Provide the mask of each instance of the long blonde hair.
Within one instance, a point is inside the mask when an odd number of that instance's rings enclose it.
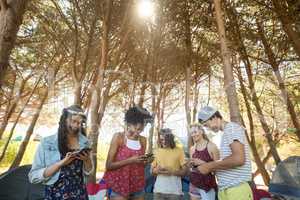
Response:
[[[192,128],[196,128],[203,133],[202,134],[203,139],[209,142],[210,141],[205,132],[205,130],[201,124],[197,123],[193,124],[192,123],[189,127],[189,132],[191,129]],[[193,142],[194,144],[194,141]]]

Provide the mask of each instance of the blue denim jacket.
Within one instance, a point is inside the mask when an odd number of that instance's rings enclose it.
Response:
[[[29,177],[29,181],[32,183],[41,183],[45,185],[51,185],[55,183],[58,179],[59,178],[60,170],[53,175],[53,176],[46,178],[43,175],[46,168],[57,162],[61,160],[60,153],[58,147],[58,135],[56,134],[43,138],[41,141],[37,149],[32,166],[32,167],[28,175]],[[85,147],[90,147],[90,144],[88,140],[84,135],[80,134],[79,137],[79,141],[80,149],[87,148]],[[93,168],[90,172],[86,172],[83,170],[84,175],[89,175],[93,170]]]

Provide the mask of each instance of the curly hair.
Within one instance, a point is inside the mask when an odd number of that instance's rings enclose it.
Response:
[[[68,135],[67,124],[67,119],[73,115],[79,115],[83,117],[83,121],[81,127],[79,131],[84,135],[86,136],[85,124],[86,122],[86,117],[83,113],[83,111],[80,106],[76,105],[72,105],[72,106],[63,109],[62,114],[59,121],[58,134],[58,147],[61,155],[67,155],[65,154],[71,150],[68,148],[67,133]]]
[[[126,111],[125,116],[125,122],[128,124],[135,124],[133,125],[139,124],[152,123],[153,119],[153,118],[149,111],[144,108],[139,107],[137,106],[133,106]]]

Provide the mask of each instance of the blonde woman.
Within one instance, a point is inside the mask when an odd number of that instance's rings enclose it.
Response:
[[[208,137],[207,137],[203,128],[199,123],[191,125],[189,130],[194,144],[190,149],[191,160],[190,161],[191,170],[190,177],[190,194],[191,200],[215,200],[216,194],[217,186],[214,174],[210,173],[206,175],[202,174],[197,170],[197,166],[198,166],[206,162],[214,161],[219,159],[219,152],[217,146],[213,143],[209,141]]]

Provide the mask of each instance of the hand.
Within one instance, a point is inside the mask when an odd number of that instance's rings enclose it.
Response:
[[[205,163],[200,165],[197,167],[197,168],[200,173],[206,175],[210,173],[211,171],[210,164],[209,163]]]
[[[143,155],[144,162],[142,163],[147,164],[149,164],[153,162],[154,161],[154,157],[152,156],[147,156]]]
[[[198,166],[202,164],[206,163],[206,162],[200,159],[194,158],[193,157],[190,161],[190,165],[191,167],[196,166]]]
[[[71,152],[68,152],[64,158],[60,161],[59,161],[61,166],[65,166],[69,164],[74,160],[76,159],[75,155]]]
[[[128,159],[129,162],[132,163],[144,163],[145,161],[145,159],[143,155],[141,156],[133,156],[129,158]]]
[[[157,174],[170,175],[172,175],[172,172],[169,170],[165,168],[158,166],[157,165],[158,170],[157,168]]]
[[[76,159],[82,160],[82,161],[86,162],[91,161],[90,156],[91,155],[91,151],[83,151],[80,153],[75,155]]]

